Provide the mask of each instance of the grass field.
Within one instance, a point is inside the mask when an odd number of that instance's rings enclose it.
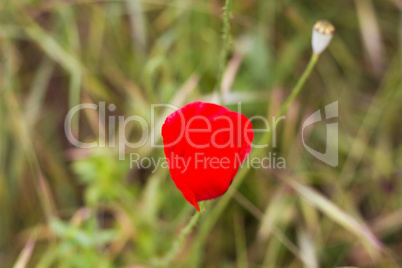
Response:
[[[223,1],[167,0],[1,0],[0,5],[0,267],[186,267],[379,267],[399,267],[402,263],[402,16],[402,3],[398,0],[269,1],[263,0]],[[170,177],[169,170],[151,162],[148,167],[130,166],[130,156],[135,155],[150,159],[164,157],[163,149],[151,145],[150,141],[140,148],[114,148],[109,139],[139,141],[145,132],[143,126],[131,122],[123,128],[118,119],[138,115],[148,124],[146,136],[161,144],[161,125],[172,110],[151,104],[173,104],[179,107],[194,101],[217,102],[232,110],[239,109],[246,117],[261,116],[270,120],[283,111],[287,118],[277,123],[276,146],[260,132],[255,132],[255,140],[267,142],[270,146],[263,149],[253,148],[250,157],[274,155],[285,160],[286,168],[276,168],[272,158],[270,168],[242,167],[223,197],[204,202],[204,209],[199,213],[184,199]],[[309,115],[337,100],[339,115],[330,122],[338,122],[338,164],[333,168],[313,156],[303,146],[303,123]],[[312,56],[311,39],[313,24],[322,19],[330,21],[336,29],[329,47],[320,56],[296,98],[286,107],[285,102],[300,79]],[[324,153],[327,139],[326,124],[325,119],[304,131],[304,140],[309,147]],[[65,118],[70,109],[81,103],[97,105],[97,109],[81,109],[71,120],[72,135],[82,142],[99,142],[97,148],[87,149],[72,145],[65,133]],[[103,121],[98,108],[105,104],[106,116]],[[261,121],[253,123],[254,129],[265,128]]]

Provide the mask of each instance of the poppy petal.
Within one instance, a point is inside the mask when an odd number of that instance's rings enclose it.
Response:
[[[175,184],[187,201],[199,210],[197,202],[217,198],[226,192],[236,174],[238,169],[249,153],[254,135],[251,123],[248,118],[241,114],[233,112],[222,106],[209,103],[195,102],[187,105],[168,116],[162,128],[162,132],[165,154],[168,160],[169,171]]]

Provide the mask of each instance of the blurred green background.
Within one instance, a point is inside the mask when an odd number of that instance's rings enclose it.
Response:
[[[80,103],[115,104],[117,108],[106,115],[139,115],[151,122],[151,103],[172,103],[180,106],[196,100],[212,101],[224,73],[225,106],[235,111],[239,101],[244,115],[276,115],[280,106],[301,75],[311,55],[311,30],[315,21],[325,18],[334,24],[336,31],[330,46],[322,55],[298,98],[287,112],[287,119],[278,124],[276,154],[286,159],[286,170],[248,169],[243,181],[223,197],[208,202],[200,220],[168,267],[398,267],[402,262],[402,155],[401,4],[399,0],[273,1],[259,0],[231,1],[229,35],[222,35],[225,1],[101,0],[1,0],[0,5],[0,267],[155,267],[158,259],[167,253],[195,211],[175,187],[167,169],[130,169],[129,160],[119,161],[116,148],[80,149],[70,144],[64,132],[64,120],[69,109]],[[308,115],[334,101],[339,101],[339,165],[334,168],[314,158],[304,149],[301,139],[301,124]],[[83,142],[96,141],[110,126],[108,121],[99,128],[97,111],[85,109],[72,121],[74,134]],[[309,146],[324,150],[326,135],[324,122],[316,125],[307,138]],[[170,110],[156,109],[156,125],[149,129],[160,143],[160,127]],[[162,150],[148,146],[126,151],[157,158],[164,155]],[[137,141],[143,133],[138,124],[128,124],[125,135],[132,141]]]

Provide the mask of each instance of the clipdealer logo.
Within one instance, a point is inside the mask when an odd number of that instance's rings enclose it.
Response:
[[[321,114],[321,110],[318,110],[308,117],[305,121],[302,126],[302,141],[304,146],[308,152],[318,159],[327,164],[334,167],[338,166],[338,122],[326,124],[326,148],[325,153],[318,152],[310,147],[305,143],[304,136],[304,131],[306,127],[314,124],[320,121],[338,117],[338,100],[332,103],[325,106],[324,115],[325,113],[325,119],[322,118]]]

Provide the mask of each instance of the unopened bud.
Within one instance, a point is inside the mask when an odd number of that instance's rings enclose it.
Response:
[[[312,36],[312,47],[313,51],[315,54],[319,54],[323,52],[327,47],[332,39],[335,28],[331,23],[325,20],[321,20],[316,22],[313,27]]]

